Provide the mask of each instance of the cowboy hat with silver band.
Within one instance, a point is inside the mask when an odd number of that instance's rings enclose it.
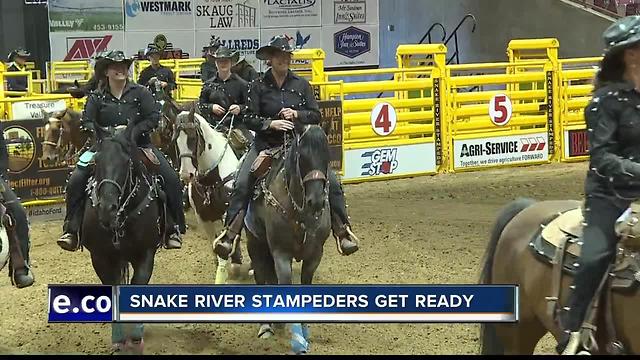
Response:
[[[32,54],[20,46],[19,48],[15,49],[8,54],[8,59],[9,61],[13,61],[14,60],[16,56],[26,58],[30,56]]]
[[[617,54],[621,51],[640,43],[640,16],[630,16],[620,19],[607,28],[602,35],[606,45],[605,52],[605,56],[608,56],[612,54]]]
[[[117,50],[113,50],[106,54],[101,58],[97,59],[95,65],[95,71],[96,77],[100,78],[104,77],[104,73],[105,73],[109,65],[116,63],[122,63],[126,65],[128,70],[132,63],[134,59],[126,57],[123,51]]]
[[[290,43],[290,38],[283,35],[277,35],[272,38],[267,45],[265,45],[259,48],[256,53],[256,58],[260,60],[267,60],[271,58],[274,53],[279,51],[288,53],[292,53],[294,50]]]
[[[239,53],[228,48],[224,46],[220,46],[215,52],[212,56],[214,60],[229,59],[231,60],[232,65],[234,65],[238,62],[239,58]]]

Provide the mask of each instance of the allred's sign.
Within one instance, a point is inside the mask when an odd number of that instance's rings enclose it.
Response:
[[[585,129],[581,130],[568,130],[568,153],[569,157],[585,156],[589,155],[588,142],[588,132]]]

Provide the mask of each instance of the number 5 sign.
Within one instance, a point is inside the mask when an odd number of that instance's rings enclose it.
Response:
[[[384,102],[377,104],[373,109],[371,115],[371,124],[374,132],[380,136],[388,136],[395,130],[397,122],[397,117],[396,112],[394,108],[391,104]]]
[[[503,94],[498,94],[493,96],[490,102],[489,107],[489,115],[493,123],[498,126],[504,126],[510,121],[512,114],[512,104],[510,99],[507,95]]]

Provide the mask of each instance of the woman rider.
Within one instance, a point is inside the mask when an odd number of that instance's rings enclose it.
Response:
[[[269,60],[272,67],[260,78],[250,84],[247,113],[244,117],[244,122],[249,129],[256,132],[256,136],[237,173],[233,192],[225,220],[226,230],[216,239],[214,251],[225,260],[231,251],[235,238],[241,234],[245,210],[248,204],[255,179],[251,177],[250,169],[259,152],[265,149],[281,145],[283,141],[282,132],[292,130],[294,126],[293,122],[297,121],[307,124],[319,124],[321,119],[319,108],[309,81],[294,74],[289,68],[293,49],[285,36],[275,36],[268,44],[257,51],[256,57],[261,60]],[[332,229],[338,243],[338,251],[344,255],[349,255],[358,250],[357,239],[350,229],[342,187],[331,168],[329,174],[330,189],[329,198],[332,215]]]
[[[558,353],[573,354],[579,351],[580,330],[588,308],[607,269],[615,258],[618,239],[614,228],[616,221],[632,202],[640,198],[640,93],[640,16],[630,16],[617,21],[604,32],[603,36],[607,49],[596,76],[593,97],[585,109],[585,117],[588,128],[590,163],[586,178],[584,211],[585,223],[581,256],[568,302],[568,312],[561,315],[562,325],[565,331],[556,349]]]
[[[246,146],[252,139],[252,135],[248,130],[242,121],[241,115],[245,113],[247,106],[248,83],[238,75],[231,71],[233,64],[237,62],[239,56],[237,51],[233,51],[221,45],[213,55],[217,70],[216,75],[212,78],[206,81],[201,91],[198,104],[201,114],[203,114],[209,123],[215,126],[224,118],[224,125],[228,126],[232,118],[231,114],[235,115],[235,119],[232,127],[240,131],[233,133],[233,138],[237,140],[231,143],[240,154],[246,151]],[[230,114],[225,117],[228,111]]]
[[[143,86],[136,84],[128,78],[128,70],[134,60],[125,57],[123,51],[112,51],[96,62],[95,75],[101,82],[101,86],[94,92],[89,95],[83,114],[82,125],[85,130],[94,131],[94,124],[105,127],[133,124],[131,139],[141,147],[151,148],[160,162],[160,174],[164,179],[168,207],[176,226],[172,226],[166,248],[171,249],[181,248],[181,236],[186,230],[182,200],[182,189],[178,175],[159,150],[152,147],[149,134],[158,124],[160,115],[158,103],[154,99],[150,91]],[[77,165],[68,182],[66,193],[66,203],[67,211],[63,229],[64,233],[58,241],[58,245],[67,251],[75,251],[79,245],[77,234],[81,223],[86,195],[85,190],[90,174],[90,170]]]

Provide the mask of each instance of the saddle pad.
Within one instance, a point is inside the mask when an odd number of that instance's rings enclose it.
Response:
[[[582,225],[583,219],[582,212],[582,208],[577,208],[563,213],[546,225],[542,231],[541,236],[547,242],[556,247],[568,236],[576,238],[582,238]],[[566,248],[567,252],[577,257],[580,257],[580,246],[576,243],[567,243]]]
[[[84,167],[88,167],[91,162],[92,162],[95,155],[95,152],[89,151],[85,151],[80,157],[78,161],[78,165]]]

